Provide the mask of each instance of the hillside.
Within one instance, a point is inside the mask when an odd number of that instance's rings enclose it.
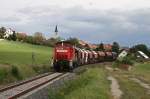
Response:
[[[30,77],[37,74],[48,71],[50,68],[50,61],[52,54],[52,48],[43,46],[35,45],[33,45],[25,43],[10,41],[2,40],[4,41],[0,41],[0,83],[12,82],[20,79],[24,79],[28,77]],[[34,52],[34,61],[32,61],[32,52]],[[33,62],[33,66],[32,64]],[[14,76],[13,74],[14,72]]]
[[[52,48],[43,46],[33,45],[25,43],[16,42],[10,41],[0,41],[0,64],[8,64],[13,65],[11,64],[18,65],[28,65],[32,64],[32,52],[34,52],[35,56],[35,63],[38,64],[48,64],[50,60],[50,58],[52,54]]]

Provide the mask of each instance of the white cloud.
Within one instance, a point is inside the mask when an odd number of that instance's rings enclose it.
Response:
[[[72,36],[79,37],[79,38],[93,42],[99,42],[103,41],[108,42],[117,40],[125,44],[129,44],[129,42],[149,42],[150,40],[147,39],[148,36],[150,36],[150,28],[149,30],[150,22],[150,0],[0,0],[0,26],[6,26],[11,27],[15,29],[20,32],[35,33],[33,32],[39,31],[44,33],[48,36],[52,35],[53,31],[55,25],[58,24],[58,28],[61,36],[67,37]],[[131,40],[127,41],[129,37]]]

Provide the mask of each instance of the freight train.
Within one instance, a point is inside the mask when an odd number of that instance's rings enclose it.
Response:
[[[117,55],[115,52],[94,51],[82,49],[77,47],[66,41],[63,41],[56,43],[54,50],[53,65],[54,70],[59,72],[60,71],[64,70],[71,71],[75,68],[79,66],[87,64],[91,64],[105,61],[112,61],[116,59]]]

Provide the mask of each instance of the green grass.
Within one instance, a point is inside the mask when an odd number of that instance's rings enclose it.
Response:
[[[12,80],[11,72],[12,66],[14,66],[18,69],[19,75],[19,77],[24,78],[22,79],[38,74],[38,72],[33,69],[37,67],[38,68],[44,68],[41,66],[46,66],[50,68],[50,61],[52,54],[52,52],[53,48],[49,47],[42,46],[38,45],[34,45],[25,43],[10,41],[3,40],[5,41],[0,41],[0,80],[1,78],[0,82],[14,81],[14,79]],[[33,62],[34,68],[32,66],[32,52],[34,52],[35,56],[35,61]],[[5,68],[6,70],[7,71],[5,74],[2,70]],[[8,68],[6,69],[5,67],[6,67]]]
[[[21,65],[27,65],[32,64],[32,52],[36,53],[35,54],[35,63],[38,64],[48,64],[50,60],[50,58],[52,54],[52,48],[43,46],[36,45],[32,45],[30,44],[17,42],[9,41],[0,41],[0,63],[8,64]]]
[[[137,83],[131,80],[126,77],[124,77],[121,75],[116,77],[118,79],[120,87],[123,92],[122,98],[120,99],[150,99],[150,94],[149,96],[148,91]]]
[[[120,99],[150,99],[150,94],[148,94],[148,89],[143,88],[141,85],[136,82],[135,83],[132,79],[131,81],[131,78],[135,78],[139,79],[143,82],[146,83],[150,83],[150,63],[136,63],[132,68],[132,70],[130,71],[124,70],[116,71],[108,72],[112,75],[116,78],[117,78],[118,81],[121,89],[123,92],[122,98]]]
[[[109,81],[107,80],[106,73],[102,68],[90,68],[92,69],[88,69],[87,71],[80,75],[79,76],[78,78],[68,83],[66,83],[64,88],[60,88],[59,91],[55,92],[51,91],[49,93],[49,99],[111,99],[111,96],[109,88]]]
[[[147,82],[150,83],[150,63],[144,63],[142,64],[135,64],[135,66],[134,66],[132,71],[130,73],[134,74],[135,75],[140,78],[141,78]]]

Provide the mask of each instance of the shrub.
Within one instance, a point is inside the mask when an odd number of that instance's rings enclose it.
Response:
[[[123,66],[132,65],[134,64],[135,58],[130,55],[129,55],[125,57],[121,60],[118,60],[114,61],[112,65],[114,68],[117,67]]]
[[[133,62],[131,58],[129,57],[124,57],[122,61],[121,62],[121,63],[129,65],[133,65]]]
[[[34,64],[33,69],[34,71],[41,74],[41,73],[45,73],[50,71],[50,66],[46,65],[37,65],[35,66]]]
[[[6,77],[8,74],[7,70],[3,68],[1,69],[0,70],[0,81],[3,81]]]
[[[33,37],[31,36],[27,36],[25,40],[25,42],[32,44],[33,44]]]
[[[11,74],[18,79],[22,79],[21,74],[20,76],[19,69],[15,66],[13,65],[11,70]]]

